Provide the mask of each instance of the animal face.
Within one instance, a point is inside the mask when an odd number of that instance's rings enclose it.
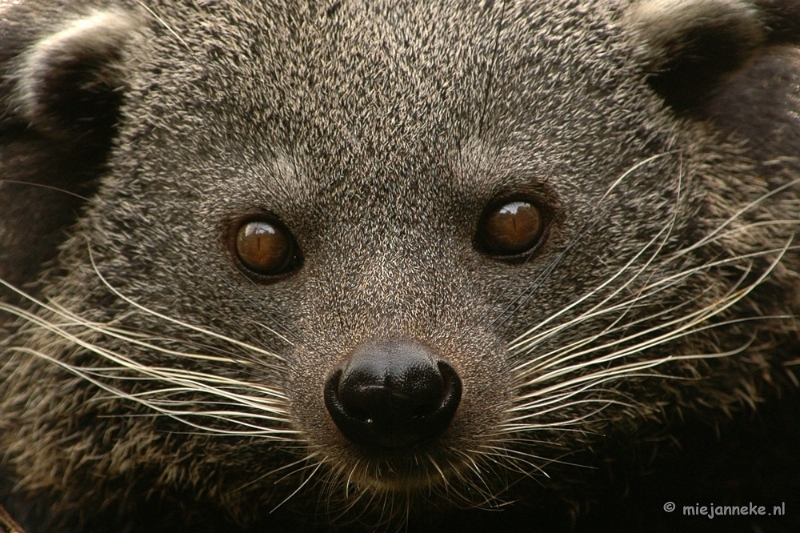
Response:
[[[15,252],[5,263],[7,314],[18,319],[2,342],[4,435],[0,442],[24,491],[56,493],[55,517],[101,502],[116,516],[137,516],[137,503],[122,504],[123,494],[146,485],[152,497],[204,503],[244,524],[263,519],[276,505],[304,509],[328,499],[324,521],[380,505],[368,520],[398,523],[426,505],[500,505],[525,476],[552,490],[567,490],[590,450],[611,435],[624,437],[681,411],[727,412],[746,389],[753,398],[783,360],[773,353],[796,337],[785,321],[796,309],[794,232],[800,218],[794,160],[766,165],[797,147],[791,83],[779,81],[798,72],[791,31],[769,33],[764,17],[793,22],[791,6],[699,1],[626,3],[354,4],[138,3],[115,6],[5,6],[16,50],[7,59],[2,167],[9,179],[77,191],[83,208],[73,225],[69,216],[77,200],[6,189],[6,195],[32,208],[3,220]],[[744,118],[737,133],[725,102],[746,96],[770,104],[771,120]],[[759,67],[778,82],[754,96],[748,80]],[[50,246],[25,250],[32,229],[48,236]],[[783,141],[741,144],[754,130],[768,140],[784,130]],[[33,291],[13,286],[28,279],[40,282]],[[737,42],[736,54],[720,59],[728,42]],[[50,259],[48,270],[28,266]]]

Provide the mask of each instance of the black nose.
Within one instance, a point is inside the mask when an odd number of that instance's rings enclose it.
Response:
[[[408,448],[436,437],[447,428],[458,406],[461,395],[461,382],[455,370],[448,364],[434,355],[431,350],[416,342],[407,340],[380,340],[361,345],[347,361],[334,370],[325,385],[324,397],[328,411],[342,433],[351,440],[361,445],[395,449]]]

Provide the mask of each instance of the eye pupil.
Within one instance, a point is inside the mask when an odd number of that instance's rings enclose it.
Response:
[[[236,235],[236,252],[243,265],[249,269],[261,274],[273,275],[282,273],[292,260],[294,248],[292,239],[284,229],[264,221],[251,221],[240,226]]]
[[[512,201],[488,213],[483,222],[481,227],[483,246],[487,252],[497,255],[512,255],[524,252],[534,247],[542,236],[544,226],[541,211],[533,204],[526,201]]]

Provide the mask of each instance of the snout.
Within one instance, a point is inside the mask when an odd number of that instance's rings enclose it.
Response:
[[[347,439],[364,447],[385,451],[402,452],[434,440],[446,430],[457,410],[461,399],[462,385],[459,375],[450,364],[425,345],[409,339],[380,339],[365,343],[355,349],[348,359],[331,372],[324,386],[324,399],[328,412],[338,428]]]

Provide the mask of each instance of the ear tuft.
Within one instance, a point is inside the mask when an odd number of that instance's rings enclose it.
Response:
[[[637,53],[643,65],[650,75],[649,84],[674,108],[680,111],[689,109],[701,103],[726,74],[736,71],[748,61],[765,41],[766,37],[760,11],[750,2],[739,0],[646,0],[633,7],[628,21],[632,28],[638,45]]]
[[[125,76],[122,50],[136,26],[135,20],[129,15],[116,11],[95,11],[84,17],[69,21],[55,32],[35,43],[23,57],[16,74],[17,80],[13,100],[23,118],[36,127],[56,137],[89,136],[105,141],[112,133],[125,84]]]

